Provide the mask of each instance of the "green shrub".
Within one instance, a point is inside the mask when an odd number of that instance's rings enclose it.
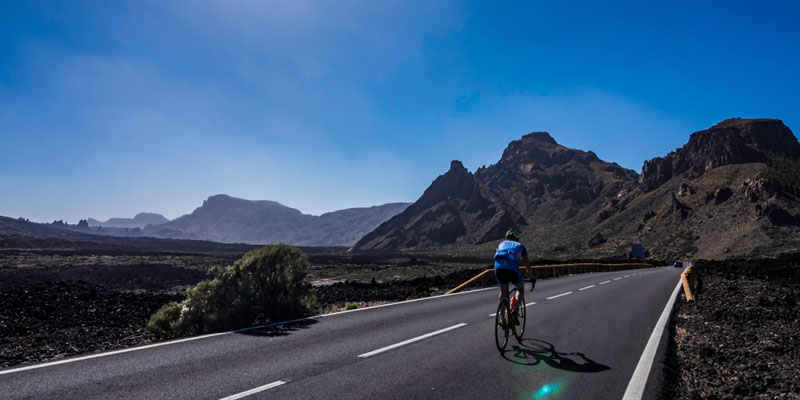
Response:
[[[800,160],[789,156],[775,154],[769,153],[767,163],[768,167],[766,171],[762,173],[761,177],[766,179],[775,185],[779,189],[796,196],[800,196]]]
[[[181,308],[181,304],[173,301],[163,306],[155,313],[149,319],[147,326],[148,330],[153,333],[157,337],[169,337],[173,336],[173,332],[177,332],[180,328],[176,325],[180,320]]]
[[[316,306],[314,296],[305,280],[308,263],[307,256],[296,248],[285,245],[271,245],[248,252],[231,266],[222,268],[214,267],[209,272],[213,279],[203,281],[187,290],[184,302],[166,304],[152,316],[148,324],[148,329],[159,338],[173,337],[241,328],[304,316],[312,312]]]
[[[358,304],[354,303],[350,303],[346,305],[346,310],[351,310],[356,309],[358,308]]]

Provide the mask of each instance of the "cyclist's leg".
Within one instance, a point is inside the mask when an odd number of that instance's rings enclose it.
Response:
[[[508,292],[509,288],[508,287],[509,283],[502,272],[498,273],[498,269],[495,269],[495,273],[497,282],[500,289],[500,292],[498,296],[498,301],[507,296],[508,296]]]
[[[516,269],[517,277],[513,283],[517,289],[515,294],[518,302],[524,302],[524,276],[520,269]]]

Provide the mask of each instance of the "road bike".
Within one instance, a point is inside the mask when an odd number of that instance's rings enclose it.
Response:
[[[499,303],[495,317],[495,338],[497,347],[500,352],[503,352],[507,346],[508,338],[512,333],[519,343],[521,341],[524,333],[526,320],[526,307],[524,301],[518,301],[514,309],[511,309],[510,303],[510,299],[514,298],[517,288],[513,288],[508,291],[508,295],[502,298]],[[519,324],[515,324],[518,318]]]

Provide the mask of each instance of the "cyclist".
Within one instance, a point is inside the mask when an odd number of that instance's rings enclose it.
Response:
[[[514,284],[518,288],[514,299],[511,299],[512,309],[520,301],[524,302],[524,278],[519,266],[519,260],[523,261],[526,268],[530,268],[527,249],[519,242],[521,234],[511,227],[506,233],[506,239],[499,244],[496,253],[494,257],[495,261],[494,267],[497,280],[500,290],[498,300],[508,295],[508,286],[509,282]],[[536,280],[535,276],[532,272],[532,291]],[[518,325],[520,321],[515,321]]]

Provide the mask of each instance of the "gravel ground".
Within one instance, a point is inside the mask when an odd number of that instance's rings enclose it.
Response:
[[[108,289],[86,282],[58,281],[0,288],[0,304],[4,305],[0,311],[0,367],[61,358],[72,355],[102,351],[144,344],[154,340],[153,336],[144,330],[149,316],[165,303],[181,297],[176,295],[145,293],[127,293]]]
[[[667,363],[667,383],[664,398],[671,399],[800,399],[800,262],[794,261],[742,261],[699,262],[696,268],[698,276],[697,303],[686,303],[682,298],[677,302],[671,328],[670,358]]]

